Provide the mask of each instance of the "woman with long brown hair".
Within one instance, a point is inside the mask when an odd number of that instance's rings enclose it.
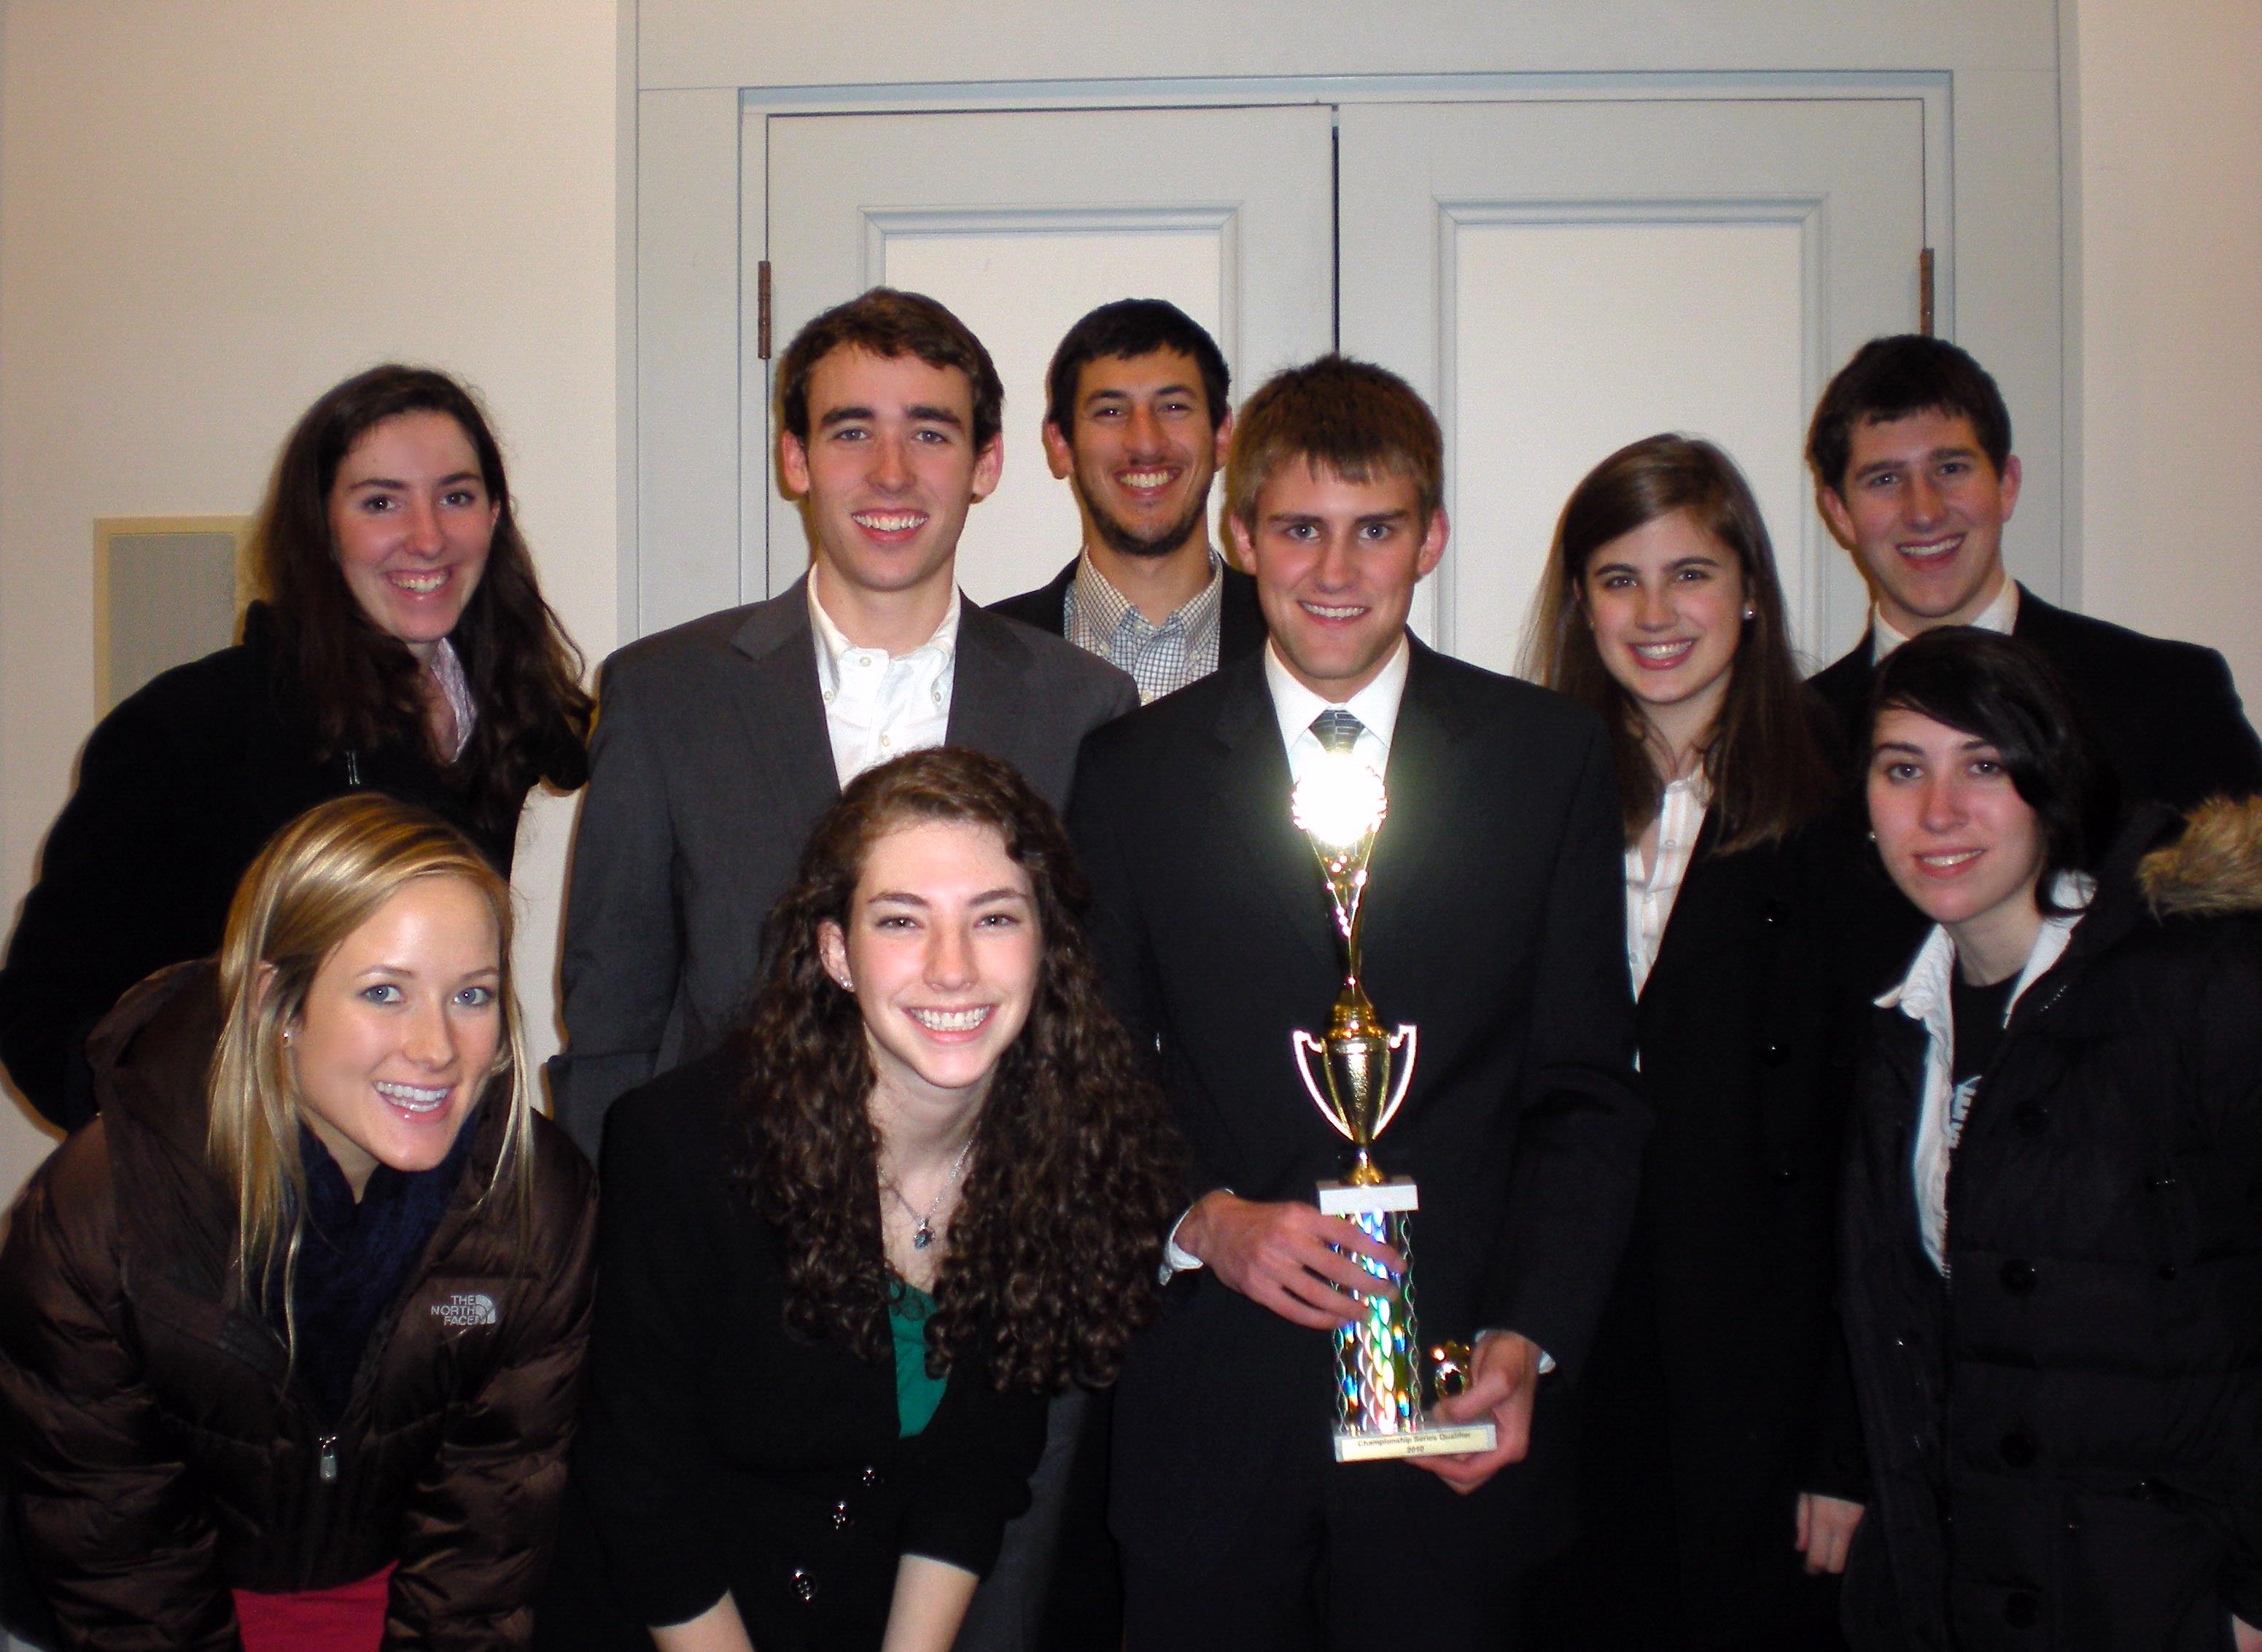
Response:
[[[1655,1114],[1634,1232],[1576,1399],[1581,1410],[1581,1537],[1538,1590],[1544,1643],[1566,1647],[1830,1645],[1831,1592],[1811,1575],[1838,1570],[1857,1508],[1828,1423],[1851,1424],[1825,1397],[1834,1375],[1830,1260],[1841,1056],[1831,1031],[1847,1023],[1830,963],[1834,887],[1810,830],[1832,792],[1831,772],[1789,650],[1787,616],[1765,527],[1748,486],[1725,454],[1702,440],[1665,434],[1622,448],[1584,478],[1566,503],[1531,631],[1529,674],[1597,710],[1610,727],[1624,803],[1628,960],[1637,995],[1640,1077]]]
[[[770,924],[768,966],[745,1029],[725,1048],[630,1094],[608,1118],[599,1302],[586,1429],[575,1456],[567,1550],[542,1611],[544,1643],[695,1648],[949,1648],[1007,1521],[1027,1505],[1051,1393],[1112,1380],[1132,1332],[1155,1311],[1161,1239],[1180,1201],[1160,1103],[1102,1001],[1079,923],[1086,892],[1059,822],[1010,764],[947,746],[904,757],[858,777],[821,822]]]
[[[161,675],[111,711],[87,741],[75,792],[52,830],[0,974],[0,1055],[21,1090],[51,1122],[73,1128],[92,1111],[84,1040],[122,992],[158,967],[213,952],[239,877],[277,828],[323,799],[365,788],[430,808],[465,831],[507,876],[523,797],[540,780],[569,789],[582,783],[591,712],[578,655],[540,594],[496,441],[475,398],[445,373],[388,364],[353,376],[317,399],[286,439],[254,536],[262,600],[248,609],[241,643]]]

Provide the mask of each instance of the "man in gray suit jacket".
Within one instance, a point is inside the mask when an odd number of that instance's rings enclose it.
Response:
[[[963,743],[1009,758],[1057,808],[1064,804],[1083,734],[1139,703],[1128,677],[1068,643],[960,600],[954,557],[968,508],[995,488],[1002,463],[1002,390],[983,347],[933,299],[877,289],[811,321],[781,358],[781,465],[789,488],[803,496],[815,553],[810,574],[774,600],[712,614],[630,644],[608,660],[569,888],[561,972],[567,1047],[550,1068],[558,1118],[594,1155],[606,1109],[623,1091],[716,1045],[754,984],[764,918],[790,878],[813,822],[856,772],[922,744]]]
[[[908,751],[944,743],[972,746],[1010,759],[1056,808],[1064,806],[1083,735],[1140,703],[1130,677],[1064,640],[964,603],[955,584],[955,553],[968,509],[996,487],[1002,464],[1002,389],[987,352],[957,319],[933,299],[877,288],[810,321],[780,358],[780,466],[787,487],[803,499],[814,552],[810,573],[778,598],[705,617],[625,646],[607,662],[569,887],[561,972],[566,1048],[550,1067],[558,1118],[594,1157],[607,1109],[626,1089],[716,1046],[736,1018],[757,979],[763,922],[796,869],[811,826],[854,774]],[[1008,1528],[1005,1550],[976,1600],[957,1644],[985,1652],[1019,1652],[1036,1636],[1084,1397],[1076,1390],[1056,1404],[1030,1512]]]

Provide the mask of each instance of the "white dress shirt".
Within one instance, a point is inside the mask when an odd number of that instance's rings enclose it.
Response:
[[[1979,1081],[1976,1077],[1959,1086],[1954,1082],[1955,1040],[1951,993],[1956,952],[1946,926],[1935,925],[1903,981],[1876,1001],[1881,1008],[1896,1009],[1925,1026],[1928,1038],[1918,1128],[1913,1154],[1916,1215],[1924,1249],[1935,1268],[1946,1275],[1947,1183],[1953,1154]],[[2045,916],[2004,1011],[2006,1024],[2022,995],[2057,962],[2095,889],[2094,882],[2080,873],[2062,873],[2052,892],[2059,914]]]
[[[1654,964],[1678,892],[1684,880],[1711,801],[1710,784],[1701,764],[1688,773],[1663,787],[1657,825],[1657,851],[1654,863],[1645,868],[1639,839],[1624,851],[1627,923],[1627,950],[1633,994],[1638,1000]]]
[[[1352,753],[1379,774],[1386,773],[1389,748],[1410,666],[1410,647],[1402,634],[1396,648],[1372,680],[1344,701],[1328,701],[1298,680],[1291,672],[1269,639],[1264,653],[1264,674],[1285,746],[1293,782],[1300,782],[1308,765],[1324,749],[1310,724],[1329,708],[1346,710],[1362,724]]]
[[[1110,662],[1133,677],[1143,705],[1215,672],[1219,660],[1224,563],[1213,550],[1208,583],[1158,625],[1151,622],[1101,573],[1088,554],[1080,553],[1066,600],[1067,636],[1078,646]]]
[[[807,588],[819,680],[838,778],[843,786],[862,772],[909,751],[940,745],[946,741],[955,676],[955,653],[962,612],[961,596],[954,588],[944,619],[923,644],[900,656],[854,645],[825,612],[813,575]]]
[[[436,647],[429,669],[450,709],[454,726],[454,749],[449,753],[450,761],[460,759],[472,736],[478,717],[461,660],[448,640],[443,637]]]
[[[2019,586],[2005,571],[2000,590],[1988,606],[1969,622],[1972,627],[2007,636],[2013,633],[2018,611]],[[1873,606],[1870,620],[1873,665],[1883,661],[1888,655],[1909,638],[1889,624]]]

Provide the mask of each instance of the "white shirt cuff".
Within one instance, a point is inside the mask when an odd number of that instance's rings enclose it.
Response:
[[[1178,1233],[1192,1210],[1191,1205],[1173,1224],[1165,1239],[1164,1253],[1158,1273],[1158,1282],[1166,1285],[1176,1273],[1200,1269],[1204,1265],[1203,1261],[1177,1244]],[[1231,1189],[1216,1189],[1230,1195]]]

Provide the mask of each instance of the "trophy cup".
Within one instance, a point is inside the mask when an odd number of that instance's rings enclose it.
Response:
[[[1337,1423],[1333,1447],[1338,1462],[1488,1451],[1496,1444],[1493,1423],[1442,1424],[1426,1421],[1416,1362],[1421,1347],[1416,1323],[1408,1229],[1419,1196],[1409,1177],[1387,1177],[1373,1160],[1374,1146],[1404,1100],[1414,1069],[1418,1038],[1414,1025],[1384,1030],[1361,984],[1359,946],[1364,894],[1373,844],[1387,811],[1382,778],[1346,751],[1321,753],[1293,793],[1294,823],[1309,837],[1324,874],[1345,959],[1345,978],[1322,1037],[1292,1031],[1292,1052],[1304,1085],[1323,1117],[1354,1147],[1354,1161],[1346,1181],[1319,1183],[1319,1207],[1396,1249],[1408,1266],[1395,1279],[1383,1264],[1360,1254],[1359,1265],[1397,1292],[1361,1296],[1362,1318],[1335,1332]],[[1456,1391],[1471,1360],[1466,1347],[1448,1343],[1431,1352],[1440,1393]]]

